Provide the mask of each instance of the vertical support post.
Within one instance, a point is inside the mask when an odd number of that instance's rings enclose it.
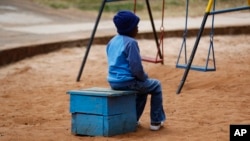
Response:
[[[215,62],[216,64],[215,60],[214,49],[213,41],[214,33],[214,20],[215,14],[213,14],[212,17],[212,24],[210,34],[210,44],[208,52],[207,60],[206,63],[205,70],[207,70],[210,58],[210,54],[212,50],[213,64],[213,69],[216,70],[216,66]],[[215,11],[216,0],[214,0],[213,5],[213,11]]]
[[[149,15],[151,23],[153,30],[154,35],[157,48],[157,49],[160,59],[163,59],[163,56],[160,49],[160,46],[158,38],[155,27],[152,14],[150,6],[149,0],[145,0],[147,7],[147,8]]]
[[[96,31],[101,17],[106,1],[107,0],[103,0],[103,1],[100,8],[98,16],[95,23],[94,28],[92,32],[91,37],[89,41],[88,45],[86,49],[84,58],[83,58],[81,66],[77,77],[77,81],[80,81],[81,75],[85,65],[90,49],[93,42]]]
[[[188,16],[189,12],[188,14],[189,8],[189,0],[187,0],[186,5],[186,14],[185,27],[185,32],[183,36],[184,36],[185,48],[184,52],[185,54],[185,65],[187,62],[187,53],[186,44],[186,40],[188,32],[187,28],[188,24]]]
[[[176,93],[178,94],[180,93],[183,86],[187,77],[192,64],[193,59],[195,55],[199,42],[205,26],[207,19],[208,16],[210,12],[212,3],[213,3],[213,0],[209,0],[204,16],[202,22],[200,29],[195,42],[194,46],[189,59],[188,63],[183,76],[178,88]]]
[[[185,20],[185,24],[183,36],[183,41],[181,45],[181,49],[180,49],[176,64],[176,68],[179,64],[179,60],[180,60],[183,48],[184,48],[184,64],[187,64],[187,56],[186,41],[188,31],[187,27],[188,23],[188,13],[189,9],[188,11],[189,5],[189,0],[186,0],[186,11]]]

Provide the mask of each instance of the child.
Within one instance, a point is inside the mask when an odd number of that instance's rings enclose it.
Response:
[[[112,89],[119,90],[135,90],[139,92],[136,97],[136,102],[137,120],[138,122],[144,110],[147,99],[148,94],[151,94],[151,103],[150,118],[151,122],[150,127],[151,130],[158,130],[162,127],[165,120],[166,119],[162,103],[162,91],[161,84],[159,80],[149,78],[147,74],[144,71],[137,41],[136,42],[135,38],[138,32],[138,24],[140,20],[135,14],[129,11],[124,10],[120,11],[114,16],[113,21],[116,27],[118,34],[111,39],[107,45],[106,51],[107,55],[108,63],[108,75],[107,79]]]

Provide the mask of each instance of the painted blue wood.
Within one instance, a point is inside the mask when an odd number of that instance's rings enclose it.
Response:
[[[99,136],[103,136],[104,135],[103,132],[104,126],[103,128],[104,117],[100,115],[94,115],[78,113],[72,113],[71,131],[73,133],[71,134],[80,135]]]
[[[136,131],[136,117],[134,113],[130,113],[118,115],[108,116],[94,115],[78,113],[73,113],[72,116],[72,127],[71,125],[72,131],[71,129],[72,134],[79,135],[99,136],[112,136]]]
[[[109,88],[105,88],[93,87],[93,88],[78,90],[71,90],[66,93],[71,94],[85,95],[96,96],[111,97],[125,95],[134,94],[137,92],[135,91],[123,91],[113,90]]]
[[[132,132],[136,131],[137,125],[136,117],[136,113],[135,112],[132,112],[128,113],[119,115],[109,116],[104,116],[104,131],[103,135],[106,136],[111,136],[121,134]]]
[[[99,88],[95,87],[91,88],[82,90],[72,90],[67,92],[70,96],[70,112],[72,113],[71,132],[74,134],[79,135],[102,136],[111,136],[128,132],[132,132],[136,130],[136,106],[135,99],[136,91],[119,91],[113,90],[106,88]]]
[[[70,111],[71,113],[78,112],[91,114],[102,115],[111,115],[120,114],[124,113],[131,112],[132,108],[133,110],[135,106],[135,94],[125,95],[124,95],[117,97],[109,97],[84,95],[72,94],[70,96]]]

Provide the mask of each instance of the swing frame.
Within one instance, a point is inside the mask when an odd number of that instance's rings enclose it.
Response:
[[[185,67],[185,71],[179,85],[177,89],[176,94],[180,94],[181,91],[184,85],[190,69],[191,69],[191,67],[196,51],[198,47],[199,42],[204,29],[208,16],[211,15],[224,13],[237,11],[244,10],[249,10],[250,8],[250,0],[248,0],[248,6],[244,6],[233,8],[226,9],[222,10],[214,11],[211,12],[211,8],[213,3],[214,3],[214,0],[209,0],[205,11],[203,19],[201,24],[200,29],[198,34],[192,51],[186,68]]]
[[[124,0],[103,0],[99,10],[98,16],[97,16],[95,24],[93,29],[92,32],[91,36],[86,49],[85,54],[82,61],[79,72],[77,76],[76,82],[77,81],[79,82],[83,71],[86,63],[91,46],[93,42],[98,25],[101,18],[102,13],[104,9],[106,3],[109,2],[122,1],[126,1]],[[160,57],[160,59],[157,59],[153,60],[149,58],[147,59],[143,59],[141,60],[151,62],[158,63],[162,63],[163,65],[163,57],[162,53],[160,49],[160,45],[156,31],[150,6],[149,0],[145,0],[147,7],[151,23],[153,31],[153,34],[155,38],[156,45],[158,50],[157,54],[157,58]],[[161,42],[162,44],[164,43],[162,42]]]
[[[147,0],[145,0],[146,2],[147,7],[149,16],[150,18],[151,23],[154,33],[155,40],[157,49],[157,53],[155,57],[155,58],[144,56],[142,56],[142,61],[153,63],[159,63],[164,64],[164,46],[163,48],[164,44],[164,18],[165,4],[165,0],[162,0],[162,12],[160,32],[160,40],[159,40],[157,35],[156,32],[153,18],[151,10],[149,1]],[[136,1],[137,0],[134,0],[135,6],[136,7]],[[134,13],[136,10],[136,8],[135,8],[134,9]]]
[[[216,71],[216,65],[214,51],[213,39],[214,35],[214,13],[212,16],[212,22],[210,34],[210,44],[208,50],[208,52],[205,63],[205,66],[192,65],[190,68],[191,70],[202,71],[204,72],[209,71]],[[183,41],[181,45],[181,49],[180,49],[178,57],[176,63],[176,68],[186,69],[187,67],[187,58],[186,41],[188,31],[187,26],[188,20],[189,0],[186,0],[186,13],[185,26],[183,36]],[[179,60],[180,62],[181,55],[184,50],[184,64],[180,64]],[[212,67],[208,67],[211,53],[212,55]],[[215,6],[216,0],[214,0],[213,5],[213,11],[215,11]]]

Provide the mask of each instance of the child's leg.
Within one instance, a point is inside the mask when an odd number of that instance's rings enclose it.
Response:
[[[138,94],[136,97],[136,106],[137,116],[137,120],[138,122],[144,110],[147,100],[147,98],[148,94]]]
[[[139,91],[136,102],[137,102],[137,113],[138,119],[139,119],[144,109],[146,102],[148,93],[149,94],[151,94],[151,112],[150,110],[151,123],[159,123],[163,121],[165,121],[166,118],[165,113],[163,108],[162,99],[162,90],[160,81],[155,79],[147,79],[145,82],[137,81],[135,85],[131,85],[130,88],[131,89]]]
[[[155,79],[150,79],[147,81],[150,81],[150,85],[148,85],[149,93],[150,95],[151,93],[151,109],[150,111],[151,123],[159,123],[163,121],[165,121],[166,118],[165,113],[163,107],[163,103],[162,90],[160,81],[159,81]]]
[[[147,99],[147,95],[150,94],[151,94],[151,110],[150,115],[151,119],[151,123],[158,123],[166,120],[165,114],[163,109],[162,100],[162,90],[160,81],[155,79],[148,79],[145,81],[136,81],[132,84],[128,86],[124,86],[116,87],[112,87],[113,89],[122,90],[135,90],[139,92],[139,94],[137,94],[136,102],[137,118],[138,121],[144,110]]]

